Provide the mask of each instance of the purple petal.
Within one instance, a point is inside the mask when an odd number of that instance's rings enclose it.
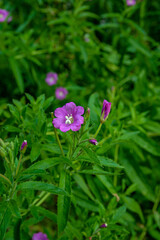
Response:
[[[59,118],[66,118],[64,117],[68,114],[67,113],[64,105],[63,107],[59,108],[56,109],[54,113],[55,116]]]
[[[76,124],[79,124],[77,125],[82,124],[84,123],[84,117],[83,116],[79,116],[78,114],[78,116],[76,115],[74,119]]]
[[[75,110],[76,106],[75,103],[71,102],[70,103],[66,103],[65,107],[68,114],[73,114]]]
[[[97,145],[98,143],[96,139],[90,139],[89,142],[94,145]]]
[[[81,127],[81,125],[73,123],[72,125],[71,123],[71,130],[74,131],[79,131]]]
[[[76,109],[76,113],[80,115],[84,114],[84,108],[81,106],[77,106]]]
[[[71,129],[71,125],[69,124],[64,124],[66,123],[60,125],[60,129],[62,132],[66,132],[70,130]]]
[[[101,225],[100,228],[106,228],[108,226],[107,223],[105,223]]]
[[[47,235],[41,232],[37,233],[35,233],[32,238],[32,240],[48,240]]]
[[[60,127],[60,125],[65,123],[65,119],[61,118],[54,118],[52,122],[54,126],[54,127],[59,129]]]
[[[101,115],[101,120],[102,122],[105,121],[110,112],[111,107],[111,103],[106,100],[105,101],[104,99],[103,104]]]
[[[65,99],[67,94],[68,94],[68,91],[64,88],[60,87],[56,89],[55,94],[57,99],[61,100]]]

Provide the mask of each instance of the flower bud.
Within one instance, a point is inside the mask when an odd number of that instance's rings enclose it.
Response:
[[[27,146],[27,140],[24,140],[21,146],[21,150],[24,154],[25,153]]]
[[[103,123],[105,122],[108,117],[108,116],[110,112],[111,107],[111,103],[106,100],[104,100],[103,103],[103,105],[101,113],[100,122]]]
[[[7,156],[7,151],[6,153],[5,149],[0,146],[0,156],[5,157]]]
[[[32,240],[48,240],[48,239],[47,235],[41,232],[37,233],[35,233],[32,238]]]
[[[5,143],[0,137],[0,147],[1,145],[4,149],[6,147]]]
[[[87,108],[86,112],[85,113],[85,119],[87,120],[89,118],[90,114],[90,108]]]
[[[97,145],[98,143],[96,139],[90,139],[89,142],[94,145]]]
[[[108,226],[107,223],[105,223],[101,225],[100,228],[106,228]]]

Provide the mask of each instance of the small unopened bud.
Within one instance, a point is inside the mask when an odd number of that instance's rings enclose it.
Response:
[[[90,108],[87,108],[87,109],[85,113],[85,119],[88,119],[90,115]]]
[[[108,117],[108,116],[110,112],[111,107],[111,103],[106,100],[104,100],[103,103],[103,105],[101,113],[100,122],[103,123],[105,122]]]
[[[3,140],[0,138],[0,144],[4,149],[6,146]]]
[[[27,140],[24,140],[21,146],[21,151],[24,153],[26,151],[27,145]]]
[[[106,228],[108,226],[107,223],[105,223],[101,225],[100,228]]]
[[[4,148],[0,147],[0,156],[5,157],[6,157],[7,153]]]
[[[51,112],[51,117],[53,121],[54,118],[54,114],[55,113]]]
[[[96,139],[90,139],[89,142],[94,145],[97,145],[98,143]]]

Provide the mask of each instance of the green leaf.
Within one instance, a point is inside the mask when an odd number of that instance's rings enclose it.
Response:
[[[121,221],[121,219],[124,215],[126,212],[126,206],[124,205],[116,209],[111,221],[111,223],[117,223],[120,219]]]
[[[133,132],[126,132],[122,135],[116,139],[116,141],[127,140],[129,140],[133,138],[134,136],[135,138],[135,135],[139,134],[139,131],[135,131]]]
[[[44,110],[45,110],[53,103],[54,97],[52,96],[46,100],[45,101],[43,105]]]
[[[155,156],[160,156],[159,145],[155,145],[157,144],[155,142],[148,139],[149,140],[146,140],[143,138],[139,136],[137,136],[133,138],[133,141],[142,148],[148,152],[154,155]]]
[[[11,216],[11,212],[6,203],[6,207],[3,207],[6,209],[3,209],[3,213],[0,223],[0,239],[3,240],[5,236],[6,231],[9,225]]]
[[[148,182],[148,185],[147,182],[141,178],[140,174],[139,173],[141,172],[138,166],[137,165],[133,167],[133,163],[131,164],[130,160],[128,160],[123,157],[120,160],[123,165],[125,168],[126,173],[131,181],[137,185],[137,188],[140,192],[142,194],[148,199],[149,199],[149,200],[154,202],[155,200],[155,196]]]
[[[26,93],[25,94],[27,98],[30,102],[32,105],[35,101],[35,100],[30,94]]]
[[[139,216],[142,222],[144,223],[144,217],[140,206],[135,199],[125,196],[123,196],[122,199],[123,199],[125,203],[127,208],[133,212],[137,213]]]
[[[38,157],[39,157],[41,149],[41,147],[40,143],[33,143],[32,146],[30,157],[31,158],[31,162],[35,161],[35,159],[36,161]]]
[[[12,132],[21,132],[21,129],[10,125],[7,125],[3,127],[7,130],[5,131]]]
[[[86,177],[88,184],[89,185],[92,192],[95,196],[100,202],[103,202],[101,194],[97,185],[96,186],[96,182],[93,180],[95,180],[91,175],[87,175]]]
[[[94,198],[87,185],[82,177],[83,176],[81,176],[78,174],[74,174],[74,176],[73,176],[76,182],[88,196],[93,200],[94,200]]]
[[[86,174],[100,175],[114,175],[114,173],[109,172],[101,170],[96,170],[92,169],[94,170],[90,169],[88,170],[77,171],[79,172],[77,173]]]
[[[60,154],[61,152],[59,146],[56,144],[43,144],[42,146],[42,150],[43,150],[54,153]]]
[[[148,51],[150,50],[145,47],[143,46],[145,45],[143,45],[136,40],[137,39],[130,38],[129,41],[132,46],[135,47],[136,51],[137,50],[146,56],[150,58],[151,56],[152,58],[152,55],[150,51]]]
[[[98,156],[98,158],[100,162],[101,165],[104,166],[116,168],[123,168],[125,167],[121,166],[117,163],[110,159],[106,157],[104,157]]]
[[[113,185],[109,179],[108,178],[108,177],[100,175],[97,175],[97,177],[103,184],[111,194],[115,194],[116,192],[116,191]],[[101,168],[97,167],[96,168],[97,170],[101,170]]]
[[[20,184],[19,183],[18,190],[36,190],[49,192],[53,194],[67,195],[67,192],[60,188],[53,185],[54,184],[43,183],[45,182],[31,181],[27,181],[29,182],[25,182]]]
[[[18,63],[14,58],[10,57],[9,60],[10,65],[12,70],[17,83],[17,85],[21,93],[25,92],[24,91],[24,84],[20,68],[18,64]]]
[[[85,151],[85,152],[90,159],[93,163],[100,164],[100,162],[96,155],[92,150],[88,148],[83,146],[83,148]]]
[[[11,104],[8,104],[9,109],[13,116],[18,120],[19,120],[20,116],[19,117],[19,112],[17,108]]]
[[[70,209],[70,197],[62,196],[58,196],[58,216],[57,220],[58,224],[58,234],[60,235],[63,231],[65,228],[67,224],[69,211]],[[64,170],[62,170],[61,173],[59,187],[65,190],[69,193],[71,193],[71,184],[70,175]]]
[[[40,161],[39,161],[35,163],[23,172],[23,173],[27,174],[32,172],[34,170],[44,170],[54,166],[58,164],[65,163],[71,166],[72,166],[72,164],[70,160],[64,157],[58,157],[60,158],[54,157],[56,158],[50,158]]]
[[[39,214],[46,217],[56,223],[57,223],[57,215],[54,213],[42,207],[38,206],[32,206],[32,210],[33,208],[34,210],[35,211]]]
[[[75,196],[72,196],[72,202],[75,204],[77,204],[83,208],[85,208],[91,211],[95,212],[99,212],[99,206],[95,204],[91,201],[89,200],[85,200]]]
[[[14,217],[21,218],[20,210],[19,209],[17,205],[17,202],[15,200],[11,199],[9,203],[9,207]]]

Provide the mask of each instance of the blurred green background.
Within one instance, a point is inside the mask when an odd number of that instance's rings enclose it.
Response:
[[[30,126],[27,122],[18,134],[14,128],[7,128],[8,124],[19,127],[21,119],[16,119],[17,112],[7,104],[12,102],[12,98],[20,101],[21,105],[14,100],[14,104],[21,109],[30,101],[25,98],[25,92],[36,98],[45,93],[46,98],[53,96],[54,100],[50,108],[44,113],[46,108],[41,111],[42,117],[42,126],[46,121],[46,117],[51,117],[49,112],[71,101],[86,108],[90,106],[91,111],[92,134],[97,129],[103,98],[113,103],[110,116],[102,128],[101,134],[98,139],[102,146],[95,151],[102,156],[108,156],[121,164],[125,169],[124,175],[118,176],[118,180],[112,179],[117,192],[123,193],[121,199],[126,205],[129,212],[122,218],[123,209],[119,209],[120,219],[120,223],[130,232],[130,238],[121,235],[121,239],[135,239],[139,240],[146,239],[160,239],[160,216],[159,212],[160,190],[160,167],[159,163],[160,151],[160,69],[160,1],[137,0],[135,6],[127,6],[125,0],[36,0],[0,0],[0,9],[6,9],[13,18],[11,22],[0,22],[0,102],[1,136],[6,139],[12,138],[19,134],[21,140],[23,140]],[[70,220],[68,227],[71,231],[74,217],[80,216],[77,227],[81,233],[85,227],[87,233],[91,234],[89,224],[100,220],[90,214],[91,209],[84,211],[81,203],[80,208],[77,207]],[[106,189],[97,176],[95,183],[102,195],[98,200],[108,209],[105,219],[110,218],[112,210],[118,206],[111,194],[107,199],[103,195]],[[55,89],[61,86],[69,90],[66,99],[60,101],[55,98]],[[46,84],[45,79],[48,72],[56,72],[58,76],[57,84],[52,86]],[[32,126],[31,131],[36,137],[30,140],[30,148],[37,137],[42,145],[44,138],[41,139],[41,130]],[[35,109],[35,116],[30,108],[33,123],[37,112],[41,101],[43,96],[34,105]],[[109,239],[115,240],[117,235],[111,235]],[[90,178],[86,177],[88,185],[92,182]],[[80,190],[74,185],[73,186],[75,192]],[[82,225],[87,220],[87,226]]]

